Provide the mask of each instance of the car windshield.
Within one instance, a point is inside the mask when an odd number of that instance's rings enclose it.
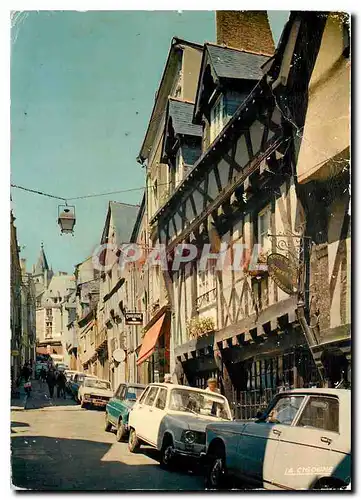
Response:
[[[170,404],[169,409],[172,410],[181,411],[198,415],[212,417],[217,417],[226,420],[231,420],[231,416],[228,409],[225,399],[219,395],[197,391],[192,391],[185,389],[173,389],[171,393]]]
[[[88,387],[100,389],[110,390],[111,388],[110,382],[94,379],[90,379],[86,378],[84,384],[85,387]]]
[[[126,398],[124,399],[131,401],[136,401],[138,398],[142,393],[144,389],[143,388],[135,387],[130,387],[132,386],[128,387],[126,394]]]

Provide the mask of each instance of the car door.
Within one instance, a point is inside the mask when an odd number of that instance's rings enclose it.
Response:
[[[246,424],[238,441],[238,452],[240,468],[240,475],[250,482],[266,488],[270,487],[273,481],[273,467],[276,454],[278,449],[280,437],[287,426],[291,425],[302,404],[304,396],[297,396],[290,398],[290,396],[285,394],[275,398],[265,415],[259,420]],[[276,413],[279,419],[274,418]]]
[[[274,483],[284,488],[301,489],[310,489],[318,479],[334,475],[339,465],[345,459],[346,453],[344,436],[340,434],[340,410],[339,399],[335,396],[317,394],[308,395],[300,413],[294,423],[281,434],[273,471]]]
[[[139,428],[141,431],[142,422],[144,419],[144,413],[145,415],[144,407],[144,403],[145,399],[149,393],[149,392],[152,387],[148,386],[144,391],[139,399],[135,404],[130,413],[129,418],[129,422],[130,426],[134,428],[137,434],[139,433]]]
[[[107,410],[109,419],[115,426],[118,422],[118,421],[120,413],[120,400],[124,392],[124,388],[125,388],[124,384],[120,384],[116,391],[114,395],[109,401],[108,405],[107,406]]]
[[[149,423],[148,430],[149,440],[156,445],[158,445],[158,441],[160,425],[163,418],[165,414],[165,410],[166,406],[168,390],[164,387],[160,387],[153,405],[150,405],[148,409],[149,413]]]
[[[156,440],[154,440],[154,429],[153,406],[155,401],[158,393],[159,387],[155,386],[152,386],[146,396],[142,405],[142,407],[138,413],[138,416],[136,433],[145,440],[154,446],[156,444]]]

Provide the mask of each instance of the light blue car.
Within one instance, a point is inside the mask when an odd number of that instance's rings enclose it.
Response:
[[[203,458],[206,463],[206,487],[210,489],[229,488],[231,483],[231,476],[241,481],[243,485],[255,488],[293,490],[345,488],[351,482],[351,391],[343,389],[297,389],[279,393],[273,400],[264,414],[253,421],[240,421],[213,423],[206,427],[206,452]]]

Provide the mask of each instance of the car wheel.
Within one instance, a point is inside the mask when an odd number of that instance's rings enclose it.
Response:
[[[105,420],[104,429],[106,432],[110,432],[111,428],[112,428],[112,424],[109,422],[107,413],[105,413]]]
[[[126,433],[126,429],[121,419],[118,423],[116,435],[116,439],[119,443],[121,441],[125,438]]]
[[[220,451],[214,455],[210,461],[206,474],[205,487],[208,489],[223,489],[225,485],[226,471],[224,454]]]
[[[339,490],[346,489],[347,486],[342,482],[336,479],[330,478],[320,478],[316,483],[313,488],[315,490]]]
[[[86,408],[87,406],[83,399],[83,397],[80,401],[80,404],[81,408]]]
[[[160,462],[161,466],[166,469],[171,469],[174,465],[175,460],[174,447],[173,440],[170,438],[164,440],[161,451]]]
[[[130,429],[129,436],[128,444],[128,448],[130,452],[135,453],[139,450],[140,446],[140,443],[138,438],[134,429]]]

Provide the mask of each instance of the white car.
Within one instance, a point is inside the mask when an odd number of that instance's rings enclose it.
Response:
[[[279,393],[273,400],[264,414],[256,420],[209,424],[206,431],[206,450],[205,461],[208,466],[206,482],[209,489],[228,488],[230,483],[228,476],[236,477],[245,486],[268,489],[298,490],[332,488],[343,488],[350,484],[351,478],[351,391],[343,389],[297,389]]]
[[[201,453],[205,448],[205,430],[208,423],[220,421],[232,421],[232,416],[227,399],[220,394],[182,385],[153,383],[148,385],[129,413],[129,448],[130,452],[136,452],[142,442],[146,443],[158,449],[161,453],[161,464],[165,467],[170,467],[178,455],[199,458]]]
[[[97,378],[85,376],[82,384],[79,388],[78,395],[78,399],[80,402],[82,408],[92,406],[96,406],[105,408],[108,402],[113,396],[113,391],[110,382],[106,380],[102,380]]]

